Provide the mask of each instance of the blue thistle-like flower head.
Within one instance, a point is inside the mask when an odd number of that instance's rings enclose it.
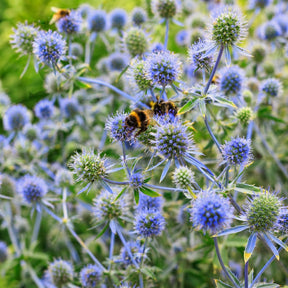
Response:
[[[172,176],[173,181],[176,185],[178,188],[185,189],[189,186],[190,186],[194,183],[195,183],[194,173],[192,170],[185,166],[181,166],[177,168],[176,168],[173,174],[173,178]]]
[[[61,111],[66,118],[68,119],[72,119],[77,115],[80,113],[80,107],[77,99],[75,98],[63,98],[65,99],[60,99],[60,107]]]
[[[129,57],[125,54],[117,52],[110,54],[107,60],[109,68],[112,71],[121,71],[128,65],[129,61]]]
[[[82,19],[80,12],[73,10],[72,10],[69,15],[66,16],[59,19],[56,23],[57,28],[60,33],[64,33],[70,35],[72,34],[79,33],[80,29],[81,29]]]
[[[13,48],[17,50],[16,51],[22,55],[32,55],[33,53],[33,43],[37,35],[38,29],[32,25],[28,25],[26,21],[23,25],[23,23],[19,23],[17,24],[17,28],[13,28],[13,30],[14,34],[10,35],[11,41],[10,39],[10,44],[11,42]]]
[[[152,10],[154,14],[161,18],[166,18],[164,19],[172,18],[179,12],[181,7],[180,2],[181,1],[175,0],[152,0],[151,5]]]
[[[139,203],[137,207],[138,211],[144,211],[153,210],[160,211],[163,203],[163,198],[161,197],[151,197],[142,193],[140,193],[139,198]]]
[[[176,117],[175,120],[165,122],[160,124],[155,135],[155,150],[166,158],[171,160],[171,158],[176,159],[176,158],[181,159],[185,153],[195,153],[196,150],[194,144],[192,137],[192,133],[188,132],[187,127],[182,124]]]
[[[190,220],[197,229],[214,234],[230,226],[232,221],[233,213],[233,208],[230,203],[229,200],[220,195],[215,193],[212,191],[204,191],[199,194],[197,198],[192,204],[192,209],[190,209],[191,216]]]
[[[189,45],[190,39],[190,35],[188,31],[186,30],[180,30],[176,35],[176,39],[175,37],[176,43],[180,46],[184,46]]]
[[[25,125],[23,129],[23,134],[29,141],[33,141],[40,138],[41,130],[39,126],[40,125],[31,124],[29,123]]]
[[[283,209],[283,211],[281,211],[280,216],[278,220],[277,226],[279,227],[279,232],[282,234],[287,234],[288,232],[288,211],[287,209]]]
[[[140,263],[142,256],[143,249],[139,243],[140,242],[127,242],[127,243],[126,247],[122,247],[121,252],[121,262],[123,262],[127,266],[132,264],[133,263],[131,259],[127,250],[127,246],[128,246],[131,252],[136,263]]]
[[[100,285],[98,284],[101,282],[102,276],[102,271],[99,267],[95,265],[90,264],[80,270],[80,279],[81,285],[86,288],[95,288]]]
[[[71,282],[72,281],[74,276],[73,267],[70,263],[64,260],[60,259],[58,260],[53,261],[55,262],[50,263],[48,269],[49,277],[51,280],[52,284],[53,284],[57,287],[61,287]]]
[[[8,249],[6,243],[2,241],[0,241],[0,263],[2,263],[6,261],[8,257]]]
[[[260,90],[261,91],[264,93],[269,96],[275,97],[279,96],[282,92],[282,84],[278,79],[274,78],[270,78],[265,80],[261,83]]]
[[[154,53],[150,53],[145,60],[144,69],[146,77],[150,80],[156,85],[164,87],[171,84],[176,81],[178,81],[181,74],[181,63],[178,57],[174,53],[167,51],[157,51]]]
[[[225,68],[221,69],[220,74],[220,78],[219,82],[220,89],[224,94],[228,96],[237,95],[240,93],[243,88],[245,79],[244,72],[242,69],[237,66],[232,66]]]
[[[282,34],[282,31],[280,25],[275,20],[271,20],[267,22],[266,22],[259,27],[258,30],[258,37],[262,40],[273,41]]]
[[[223,145],[222,146],[222,152],[224,160],[227,164],[228,165],[236,166],[239,165],[246,165],[250,162],[251,158],[251,141],[244,138],[237,137],[228,142],[227,142]]]
[[[121,218],[123,214],[124,216],[127,209],[127,201],[125,197],[122,197],[116,201],[114,201],[117,195],[116,193],[111,193],[105,190],[102,190],[100,194],[94,199],[93,214],[94,215],[97,222],[105,221],[109,221],[114,219]]]
[[[58,61],[62,59],[66,51],[66,42],[62,37],[60,34],[55,31],[50,30],[46,32],[42,30],[37,33],[37,35],[33,44],[33,53],[36,55],[40,62],[44,63],[50,66],[55,65]]]
[[[140,26],[147,21],[147,14],[145,10],[143,8],[139,7],[135,7],[132,12],[131,15],[131,20],[134,26]]]
[[[43,179],[36,176],[27,175],[20,179],[18,187],[19,192],[22,194],[24,199],[29,203],[35,203],[41,201],[42,198],[46,195],[48,191],[48,187]]]
[[[8,108],[5,113],[3,119],[4,130],[9,131],[21,130],[24,126],[30,122],[30,117],[28,111],[28,109],[24,106],[20,104],[16,105],[14,105]]]
[[[155,42],[157,43],[153,43],[151,46],[150,50],[154,53],[158,51],[162,51],[166,49],[165,48],[163,44],[159,42]]]
[[[165,227],[165,220],[164,218],[159,211],[155,210],[150,210],[146,211],[142,211],[137,215],[134,223],[136,232],[140,237],[147,238],[157,236],[161,234]]]
[[[99,10],[93,10],[95,11],[91,11],[88,15],[87,22],[87,27],[90,32],[94,32],[98,33],[104,31],[108,28],[108,19],[105,11]]]
[[[52,117],[54,113],[54,106],[53,102],[45,99],[44,100],[40,100],[35,106],[34,111],[35,109],[35,115],[40,119],[44,120],[48,120],[48,119],[52,118]]]
[[[250,0],[249,3],[249,7],[250,9],[254,9],[261,8],[262,9],[266,7],[272,3],[272,0]]]
[[[141,29],[139,28],[133,27],[128,31],[126,32],[123,39],[126,47],[131,56],[134,57],[138,55],[141,55],[147,51],[148,45],[148,41],[146,33]]]
[[[106,122],[105,128],[108,132],[111,138],[115,141],[120,141],[122,142],[127,140],[131,138],[134,129],[125,125],[125,120],[128,115],[129,114],[123,113],[117,113],[117,114],[113,116],[109,116]]]
[[[110,17],[111,27],[114,28],[119,29],[119,30],[123,29],[127,22],[127,14],[125,10],[118,8],[116,9],[115,9],[110,13]]]
[[[130,175],[129,184],[130,182],[130,187],[134,188],[134,189],[142,187],[144,184],[144,178],[142,174],[140,173],[134,173]]]
[[[200,39],[196,42],[189,48],[188,52],[189,58],[189,62],[192,64],[193,70],[204,69],[207,71],[211,71],[210,70],[214,64],[214,59],[213,55],[208,55],[204,57],[205,53],[206,52],[202,50],[206,47],[207,42]]]

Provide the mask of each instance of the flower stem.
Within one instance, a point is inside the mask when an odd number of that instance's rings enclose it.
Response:
[[[109,257],[110,263],[109,261],[108,271],[110,271],[111,267],[113,254],[115,241],[115,234],[111,231],[110,247],[109,253]]]
[[[209,124],[207,115],[206,114],[203,118],[207,129],[212,139],[216,145],[220,153],[222,154],[221,146],[220,145],[218,141],[212,131]]]
[[[248,288],[248,270],[249,262],[248,260],[245,264],[244,271],[245,284],[245,288]]]
[[[36,217],[33,230],[31,241],[31,244],[35,242],[36,241],[37,241],[38,236],[41,224],[42,218],[42,213],[41,211],[37,211]]]
[[[166,19],[165,23],[166,21],[166,26],[165,37],[164,48],[167,49],[168,42],[169,28],[169,19]]]
[[[211,84],[213,78],[220,62],[224,49],[224,46],[221,46],[219,52],[218,56],[213,69],[210,76],[208,81],[204,90],[204,93],[202,94],[206,95],[208,91]]]
[[[219,249],[218,242],[216,237],[212,238],[214,239],[214,243],[216,251],[217,256],[220,264],[224,272],[227,277],[233,284],[236,288],[240,288],[235,282],[234,280],[230,275],[227,270],[223,262]]]
[[[105,178],[103,178],[103,182],[104,181],[111,184],[120,185],[129,185],[129,182],[125,182],[115,181]]]
[[[124,165],[126,169],[129,176],[131,175],[129,167],[128,168],[126,157],[125,146],[123,142],[121,142],[122,147],[123,159]]]

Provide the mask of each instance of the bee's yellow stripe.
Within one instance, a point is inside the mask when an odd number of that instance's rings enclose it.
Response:
[[[129,114],[132,116],[136,118],[138,125],[138,127],[141,127],[141,124],[139,116],[135,111],[133,111]]]

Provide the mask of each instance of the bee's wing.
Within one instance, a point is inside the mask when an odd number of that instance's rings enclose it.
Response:
[[[51,25],[57,21],[57,16],[53,15],[52,19],[50,20],[49,25]]]
[[[56,13],[57,12],[61,9],[56,7],[51,7],[51,10]]]

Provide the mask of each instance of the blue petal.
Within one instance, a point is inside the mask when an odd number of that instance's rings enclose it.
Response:
[[[238,226],[226,229],[221,232],[220,232],[215,235],[213,235],[213,237],[217,237],[227,235],[236,233],[241,232],[248,229],[250,227],[247,225],[240,225]]]
[[[263,237],[266,243],[269,247],[273,253],[277,260],[279,260],[279,254],[276,248],[270,239],[266,234],[267,233],[265,233],[260,234],[264,236]]]
[[[171,165],[172,160],[170,158],[166,164],[164,168],[160,179],[160,183],[163,181]]]
[[[231,64],[231,55],[228,47],[227,46],[224,50],[227,67],[228,66],[232,65]]]
[[[273,241],[283,248],[284,250],[288,251],[288,246],[282,241],[276,237],[271,233],[267,233],[267,236]]]
[[[256,245],[257,235],[259,234],[255,233],[252,233],[249,238],[245,249],[244,256],[245,263],[249,260],[253,252]]]

